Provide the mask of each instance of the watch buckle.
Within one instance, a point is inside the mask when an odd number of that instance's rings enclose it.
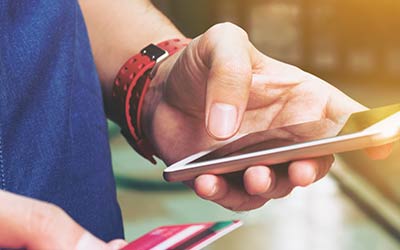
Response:
[[[148,46],[141,50],[141,54],[149,57],[151,59],[149,60],[155,61],[155,64],[151,71],[149,75],[150,79],[151,79],[155,76],[158,66],[159,62],[160,63],[167,58],[168,58],[169,54],[168,51],[165,50],[153,44],[149,44]]]

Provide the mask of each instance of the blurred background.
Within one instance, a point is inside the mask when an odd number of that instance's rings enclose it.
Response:
[[[127,240],[131,240],[160,225],[232,219],[242,219],[245,223],[243,227],[213,244],[207,249],[309,249],[348,249],[357,250],[380,249],[385,250],[400,249],[400,145],[396,142],[393,153],[389,159],[371,162],[362,152],[353,152],[339,155],[329,176],[309,188],[297,189],[287,198],[271,201],[262,208],[252,212],[242,213],[231,212],[198,198],[190,191],[178,184],[168,184],[162,181],[162,170],[165,166],[161,163],[154,167],[135,154],[118,134],[118,128],[110,123],[110,138],[119,198],[124,217]],[[196,37],[215,23],[229,21],[241,26],[248,32],[251,40],[261,51],[270,56],[297,66],[326,80],[353,98],[370,107],[376,107],[400,102],[400,0],[367,1],[363,0],[204,0],[156,0],[155,4],[189,37]]]

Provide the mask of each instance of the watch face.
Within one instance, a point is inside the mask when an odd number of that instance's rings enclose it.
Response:
[[[151,44],[149,45],[143,49],[142,48],[141,54],[144,55],[148,56],[152,61],[159,61],[159,57],[160,58],[168,56],[168,52],[153,44]]]

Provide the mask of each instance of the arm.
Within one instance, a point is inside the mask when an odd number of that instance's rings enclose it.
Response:
[[[88,29],[97,69],[99,73],[106,103],[108,107],[113,80],[118,69],[127,58],[138,51],[144,46],[151,42],[161,41],[173,37],[181,36],[174,26],[145,0],[125,1],[109,1],[101,0],[91,1],[80,1]],[[53,249],[72,249],[77,250],[96,249],[113,250],[121,249],[127,243],[122,240],[115,240],[107,244],[94,236],[79,225],[59,207],[48,203],[14,194],[0,190],[0,248],[25,248],[34,250]],[[154,25],[145,25],[150,22]],[[140,32],[145,27],[145,31]]]
[[[145,0],[123,1],[108,1],[102,0],[90,1],[80,1],[88,28],[96,65],[99,73],[106,103],[108,107],[113,80],[117,71],[127,58],[149,43],[182,36],[174,26]],[[14,194],[0,190],[0,248],[25,248],[34,250],[53,249],[64,249],[85,250],[90,249],[113,250],[121,249],[127,243],[122,240],[116,240],[106,243],[95,237],[79,225],[59,207],[48,203]],[[145,24],[152,23],[152,25]]]
[[[240,132],[245,133],[325,118],[335,121],[343,115],[366,109],[364,107],[324,81],[297,68],[272,59],[258,51],[251,43],[246,32],[233,24],[226,23],[215,25],[192,41],[187,48],[164,61],[159,68],[156,76],[152,81],[144,102],[142,122],[145,134],[155,148],[158,156],[168,164],[172,163],[184,157],[207,148]],[[110,103],[110,96],[113,78],[121,65],[131,56],[148,44],[182,36],[176,28],[147,1],[112,0],[80,0],[88,28],[97,67],[101,78],[107,112],[109,117],[115,120]],[[319,158],[292,162],[287,168],[277,168],[266,166],[251,166],[243,173],[223,176],[207,175],[200,176],[188,184],[194,189],[199,196],[233,210],[250,210],[261,206],[270,199],[286,196],[296,186],[306,186],[325,176],[333,162],[333,155]],[[378,156],[386,156],[386,150]]]
[[[156,43],[173,38],[179,38],[183,36],[169,20],[152,5],[150,1],[146,0],[79,0],[82,9],[87,27],[96,65],[102,86],[106,112],[109,118],[119,123],[113,115],[111,100],[112,85],[117,72],[124,62],[131,56],[135,54],[147,45],[151,43]]]

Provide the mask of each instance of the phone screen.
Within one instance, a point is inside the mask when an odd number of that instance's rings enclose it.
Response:
[[[280,147],[293,145],[299,143],[342,135],[346,135],[359,132],[392,115],[400,111],[400,104],[396,104],[351,114],[337,121],[326,119],[304,123],[278,128],[255,132],[240,136],[234,140],[189,163],[198,163],[230,156],[238,155],[276,148]]]

